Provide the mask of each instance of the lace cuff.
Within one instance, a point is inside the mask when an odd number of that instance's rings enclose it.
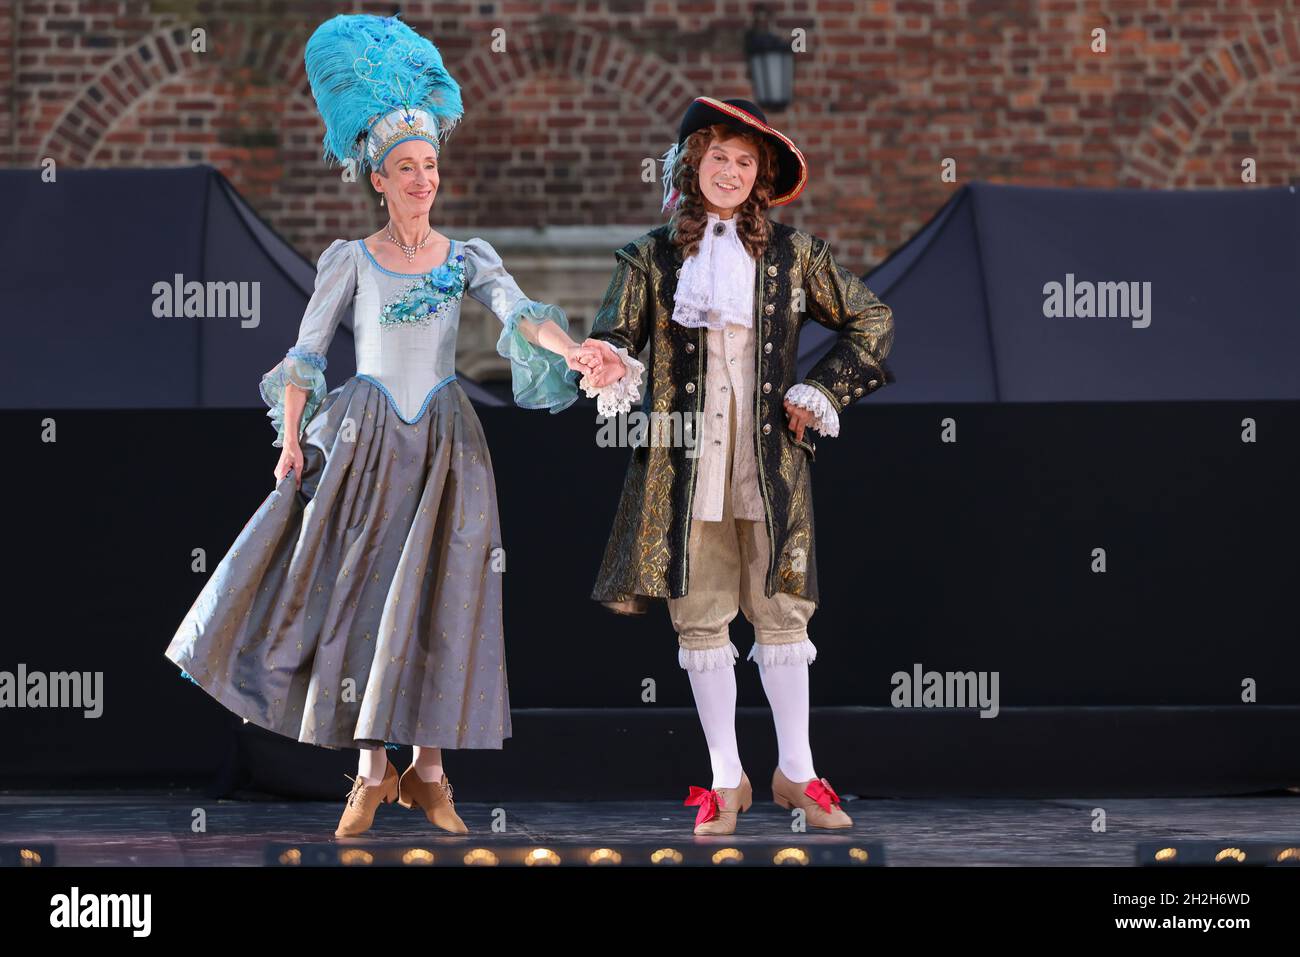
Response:
[[[326,366],[326,356],[295,347],[290,349],[283,360],[263,375],[259,388],[262,398],[269,407],[268,415],[277,433],[273,446],[282,448],[285,430],[284,386],[289,384],[307,391],[308,395],[299,423],[298,434],[300,438],[304,427],[316,413],[327,394],[326,384],[323,372]]]
[[[798,383],[788,389],[785,396],[791,403],[811,411],[818,417],[810,426],[824,436],[834,437],[839,435],[839,425],[838,412],[823,393],[818,389],[805,383]]]
[[[518,301],[507,315],[496,346],[498,354],[510,360],[514,401],[519,407],[529,409],[547,409],[556,414],[576,401],[577,391],[567,377],[568,367],[564,357],[528,340],[520,326],[524,320],[538,326],[549,319],[567,332],[568,320],[564,311],[557,306],[524,298]]]
[[[608,343],[624,364],[626,371],[620,379],[608,385],[598,388],[591,386],[589,376],[584,374],[579,384],[588,398],[596,398],[598,414],[607,418],[628,412],[633,404],[641,399],[641,392],[645,371],[643,364],[624,348]]]

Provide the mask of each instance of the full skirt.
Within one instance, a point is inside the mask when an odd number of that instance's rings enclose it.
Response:
[[[331,748],[379,747],[386,743],[451,748],[500,748],[511,730],[502,623],[501,579],[504,563],[493,472],[483,429],[465,392],[453,378],[433,394],[425,414],[408,423],[400,417],[376,382],[356,376],[330,392],[301,435],[304,462],[301,489],[291,471],[270,493],[217,566],[164,653],[223,706],[256,725],[303,742]]]

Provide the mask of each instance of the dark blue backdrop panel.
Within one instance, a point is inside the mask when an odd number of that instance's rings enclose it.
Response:
[[[153,285],[178,273],[191,278],[201,275],[202,257],[201,229],[207,198],[199,176],[188,170],[151,170],[148,192],[134,187],[144,183],[134,171],[58,171],[56,182],[43,183],[37,170],[0,170],[0,199],[9,221],[0,235],[0,256],[6,264],[2,282],[7,315],[4,376],[0,376],[0,396],[8,408],[99,407],[109,395],[115,404],[127,407],[188,406],[194,403],[196,392],[195,358],[198,331],[195,322],[152,317]]]
[[[1300,200],[1292,187],[1207,191],[1046,189],[978,183],[958,190],[926,226],[867,277],[867,283],[895,312],[895,343],[889,361],[900,381],[872,396],[871,402],[1291,399],[1299,398],[1300,314],[1294,291],[1300,287]],[[1151,282],[1152,323],[1143,329],[1122,318],[1048,318],[1044,316],[1044,284],[1065,281],[1069,272],[1076,282]],[[801,336],[800,370],[805,373],[830,345],[834,334],[810,322]]]
[[[1295,193],[1288,188],[1215,191],[1076,190],[1005,186],[973,188],[978,241],[988,285],[993,345],[997,358],[1001,399],[1010,401],[1300,398],[1296,361],[1300,354],[1300,324],[1295,291],[1300,283],[1300,240]],[[1066,283],[1068,272],[1076,283],[1150,283],[1150,323],[1143,329],[1127,318],[1045,317],[1045,283]]]
[[[265,223],[217,170],[203,165],[178,169],[63,170],[53,183],[42,182],[38,171],[0,170],[0,201],[10,217],[0,238],[0,293],[10,320],[0,383],[0,409],[264,407],[258,389],[260,378],[296,341],[300,322],[314,286],[315,265]],[[257,284],[257,323],[246,325],[238,315],[155,317],[156,283],[172,285],[179,273],[183,282]],[[327,355],[326,381],[332,389],[356,372],[350,312],[343,317]],[[504,403],[472,380],[461,378],[464,389],[481,405],[499,406]],[[85,236],[93,253],[86,256],[69,246],[69,237]]]

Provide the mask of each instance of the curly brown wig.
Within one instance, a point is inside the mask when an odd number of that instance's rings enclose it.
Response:
[[[749,254],[757,260],[761,258],[771,235],[771,224],[766,213],[773,195],[777,168],[776,150],[761,135],[738,131],[725,125],[715,124],[692,133],[688,136],[678,160],[674,184],[681,193],[669,223],[672,242],[681,248],[683,259],[693,255],[699,246],[707,221],[707,212],[699,185],[698,170],[704,154],[716,138],[720,140],[739,138],[753,146],[758,154],[758,168],[752,192],[734,213],[737,236]]]

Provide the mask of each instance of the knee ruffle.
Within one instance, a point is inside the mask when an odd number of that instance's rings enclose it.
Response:
[[[700,672],[733,665],[740,655],[734,643],[729,640],[724,645],[708,648],[692,648],[679,646],[679,664],[684,670]]]
[[[761,667],[792,664],[808,664],[815,660],[817,651],[812,642],[806,637],[799,641],[774,644],[755,642],[746,660],[755,660]]]

